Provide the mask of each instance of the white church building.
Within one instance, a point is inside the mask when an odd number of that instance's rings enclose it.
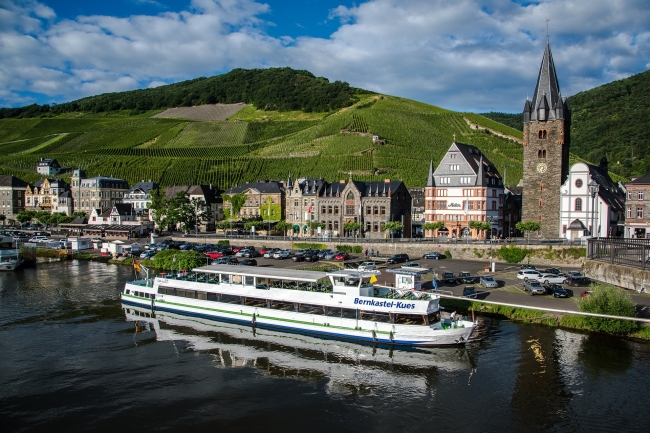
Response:
[[[617,237],[622,236],[624,219],[625,203],[625,196],[623,190],[612,180],[608,174],[606,158],[602,158],[600,167],[580,162],[570,166],[568,178],[561,188],[561,221],[559,229],[560,237],[570,240],[574,240],[584,237]]]

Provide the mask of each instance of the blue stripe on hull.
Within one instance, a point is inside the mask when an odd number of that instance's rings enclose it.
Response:
[[[205,318],[205,319],[248,326],[257,328],[317,337],[322,337],[342,341],[349,341],[371,345],[378,345],[388,347],[398,345],[403,346],[422,347],[434,345],[415,341],[380,339],[375,340],[371,337],[352,336],[347,334],[343,334],[331,332],[326,332],[311,330],[257,322],[254,327],[251,320],[245,320],[187,311],[159,305],[155,305],[155,310],[171,312],[187,316]],[[150,307],[150,305],[144,305],[140,303],[129,301],[122,299],[122,303],[142,307]],[[450,346],[455,344],[442,344],[441,346]],[[465,343],[457,343],[461,345]]]

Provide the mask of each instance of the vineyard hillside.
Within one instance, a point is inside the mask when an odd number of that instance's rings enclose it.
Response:
[[[385,95],[360,93],[352,106],[323,113],[260,110],[251,105],[241,109],[241,103],[232,108],[233,115],[224,120],[201,120],[176,117],[160,117],[159,110],[134,117],[105,114],[70,113],[50,118],[0,120],[0,174],[12,174],[32,183],[39,179],[35,166],[40,157],[55,158],[67,169],[84,168],[89,176],[110,175],[126,179],[132,184],[144,179],[153,179],[162,185],[210,183],[224,189],[237,184],[264,179],[286,179],[289,174],[293,177],[321,177],[331,182],[352,177],[359,180],[377,181],[389,178],[403,181],[410,187],[424,187],[430,161],[437,165],[454,140],[478,146],[500,170],[507,168],[507,184],[515,184],[521,179],[522,149],[519,139],[500,136],[489,130],[516,136],[511,129],[485,118],[473,117],[469,125],[467,115],[414,101]],[[210,107],[193,107],[185,112],[210,113]],[[223,104],[219,110],[226,112],[231,109]],[[477,130],[474,123],[487,123]],[[69,180],[70,170],[61,176]],[[379,140],[373,142],[373,135],[379,135]]]

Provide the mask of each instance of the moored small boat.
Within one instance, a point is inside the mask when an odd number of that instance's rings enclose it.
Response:
[[[13,271],[25,262],[20,256],[21,251],[18,249],[0,249],[0,271]]]

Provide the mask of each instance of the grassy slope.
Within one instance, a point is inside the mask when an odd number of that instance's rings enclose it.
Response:
[[[0,174],[14,174],[28,181],[36,181],[35,165],[39,157],[56,157],[64,167],[83,167],[90,176],[101,174],[121,177],[133,183],[143,179],[154,179],[164,185],[198,183],[211,183],[225,188],[238,183],[264,178],[285,179],[290,171],[293,177],[307,176],[322,177],[330,181],[338,181],[352,172],[355,179],[363,180],[402,179],[411,187],[424,186],[430,160],[437,164],[452,143],[455,134],[457,141],[477,145],[499,168],[508,163],[508,183],[515,182],[521,177],[522,146],[515,141],[469,128],[462,114],[402,98],[377,95],[359,95],[360,101],[353,106],[329,113],[278,112],[257,110],[253,107],[245,108],[228,121],[199,122],[176,119],[154,119],[142,116],[70,114],[50,119],[0,119]],[[373,145],[371,133],[376,133],[388,141],[385,145]],[[69,134],[52,142],[53,134]],[[2,142],[24,140],[23,144]]]

